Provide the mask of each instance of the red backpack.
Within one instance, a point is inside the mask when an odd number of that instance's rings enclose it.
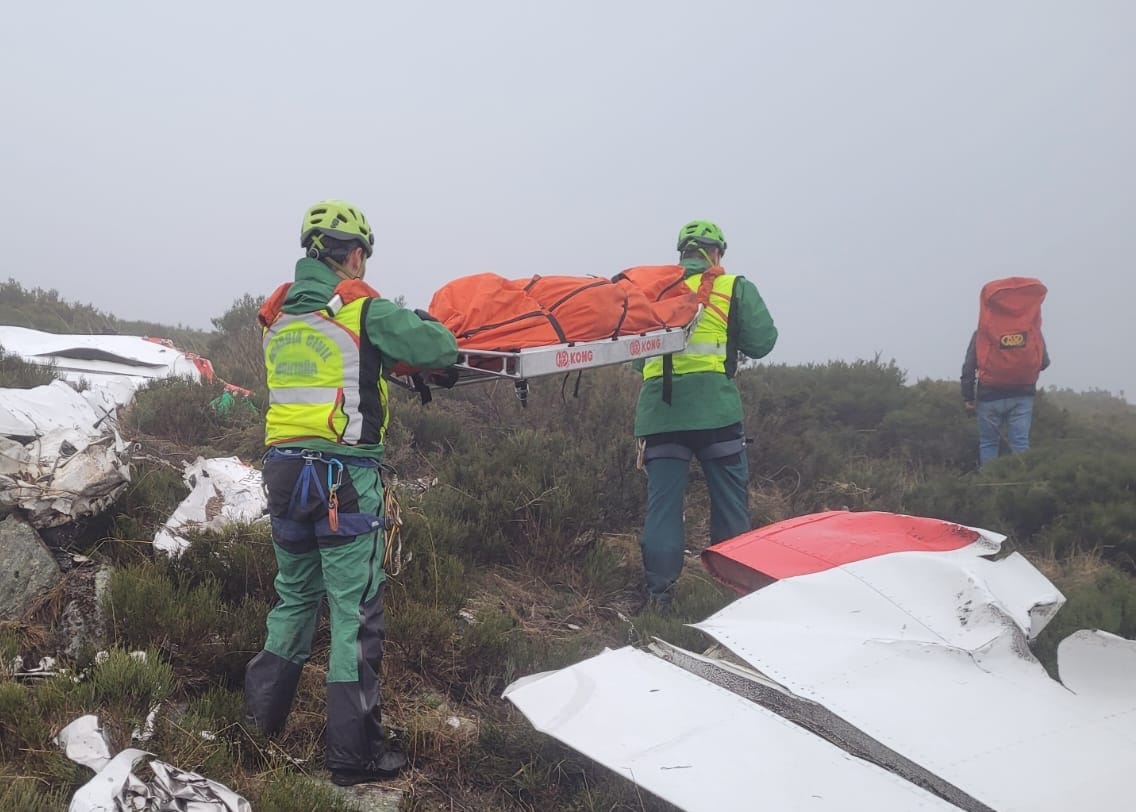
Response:
[[[980,311],[978,329],[975,342],[978,378],[981,385],[991,387],[1032,385],[1036,383],[1042,366],[1045,350],[1041,332],[1041,307],[1048,290],[1037,278],[1011,277],[990,282],[983,287],[980,298]]]

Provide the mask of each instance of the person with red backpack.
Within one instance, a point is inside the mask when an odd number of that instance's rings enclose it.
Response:
[[[710,541],[721,542],[751,529],[748,505],[748,467],[741,398],[734,379],[740,355],[761,359],[773,349],[779,333],[756,286],[744,277],[726,273],[719,265],[728,245],[721,229],[709,221],[694,221],[681,228],[677,244],[681,265],[673,266],[674,282],[696,292],[703,308],[682,352],[634,363],[644,376],[637,403],[634,431],[641,445],[642,463],[647,475],[647,506],[641,545],[647,592],[645,607],[662,613],[671,609],[674,586],[682,570],[684,545],[683,502],[691,457],[698,457],[711,500]]]
[[[268,614],[265,647],[247,665],[244,684],[245,713],[251,723],[270,736],[280,731],[288,717],[304,664],[310,656],[321,601],[328,600],[331,637],[327,676],[326,763],[335,784],[346,785],[392,777],[408,765],[406,755],[388,742],[381,727],[379,677],[384,635],[383,608],[385,525],[383,487],[379,474],[390,411],[385,374],[397,361],[426,370],[446,368],[457,360],[457,340],[442,324],[383,298],[363,280],[375,236],[359,208],[334,199],[313,205],[304,216],[300,242],[307,255],[296,264],[294,281],[280,286],[260,309],[269,396],[264,474],[278,572],[274,584],[280,602]]]
[[[1013,453],[1028,450],[1036,383],[1042,370],[1048,368],[1050,361],[1045,341],[1041,331],[1041,306],[1048,290],[1037,278],[1012,277],[993,281],[982,287],[979,324],[968,346],[961,374],[961,394],[968,412],[977,415],[979,439],[979,466],[984,465],[999,454],[1003,432]]]

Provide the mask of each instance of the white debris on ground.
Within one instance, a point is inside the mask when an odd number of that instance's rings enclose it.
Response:
[[[192,490],[156,534],[153,541],[155,548],[173,556],[180,555],[190,544],[185,535],[193,531],[223,530],[225,526],[234,523],[251,523],[263,517],[267,510],[267,498],[264,491],[260,471],[234,457],[204,459],[199,457],[194,462],[185,464],[184,480]]]
[[[41,657],[35,666],[26,664],[25,659],[17,654],[8,666],[8,670],[12,678],[19,680],[28,680],[47,679],[66,672],[57,670],[56,658],[49,656]]]
[[[0,388],[0,514],[19,508],[35,528],[56,527],[106,510],[130,482],[129,449],[116,430],[115,401],[103,390],[76,391],[65,382],[59,381],[26,390]]]
[[[214,377],[210,362],[193,354],[181,352],[167,342],[132,336],[104,335],[60,335],[18,327],[0,326],[0,344],[5,352],[31,363],[50,365],[61,380],[30,389],[0,389],[0,515],[19,509],[36,529],[56,527],[105,511],[130,483],[129,448],[117,431],[117,408],[129,403],[138,387],[158,378],[185,377],[195,381]]]
[[[134,729],[131,734],[131,741],[144,742],[148,742],[155,735],[157,717],[161,707],[160,703],[152,707],[142,725]]]
[[[70,759],[93,770],[97,774],[75,792],[67,812],[122,812],[126,810],[190,810],[197,812],[251,812],[252,808],[248,801],[224,785],[192,772],[181,770],[158,759],[145,750],[126,749],[113,756],[106,733],[100,726],[96,715],[84,715],[62,728],[55,741]],[[143,761],[153,777],[144,781],[136,774],[135,769]]]
[[[783,810],[863,809],[1053,810],[1122,810],[1136,807],[1136,793],[1127,771],[1136,756],[1136,642],[1099,632],[1081,631],[1063,640],[1057,652],[1062,683],[1051,678],[1030,651],[1028,641],[1040,633],[1065,600],[1053,584],[1018,554],[990,561],[1004,537],[981,530],[953,549],[903,549],[910,536],[899,535],[892,552],[832,560],[806,535],[781,529],[779,552],[764,537],[758,556],[805,564],[802,570],[746,595],[696,626],[718,641],[741,667],[660,644],[647,653],[629,647],[607,652],[562,670],[517,680],[504,693],[537,727],[688,812],[723,812],[765,807]],[[833,545],[846,554],[857,542],[843,533],[829,533]],[[864,519],[886,525],[886,513]]]

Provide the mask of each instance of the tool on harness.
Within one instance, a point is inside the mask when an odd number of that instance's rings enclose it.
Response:
[[[328,519],[329,527],[332,532],[338,532],[339,528],[338,499],[337,491],[342,486],[344,470],[343,462],[335,458],[328,458],[327,462],[328,508]]]
[[[384,536],[384,551],[383,568],[389,577],[397,576],[401,571],[403,562],[402,551],[401,529],[403,524],[401,517],[400,507],[393,487],[388,486],[385,474],[389,474],[392,478],[397,478],[397,472],[390,465],[382,464],[380,468],[380,478],[383,484],[384,498],[383,520]],[[408,555],[406,560],[410,561],[411,555]]]

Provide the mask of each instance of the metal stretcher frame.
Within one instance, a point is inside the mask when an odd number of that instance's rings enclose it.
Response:
[[[513,381],[522,400],[527,390],[527,381],[535,378],[616,364],[683,351],[702,308],[686,327],[671,327],[629,335],[589,341],[580,341],[508,351],[460,349],[458,362],[452,367],[459,374],[455,385],[466,385],[504,379]],[[389,381],[411,390],[418,390],[409,376],[390,376]],[[432,388],[440,388],[440,384],[432,382],[427,375],[423,381]]]

